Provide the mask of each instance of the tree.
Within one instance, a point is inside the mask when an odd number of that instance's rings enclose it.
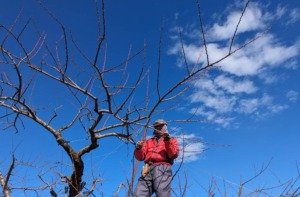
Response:
[[[20,19],[23,15],[19,15],[11,26],[0,25],[1,32],[0,59],[1,70],[0,87],[0,104],[1,112],[0,117],[4,126],[3,130],[13,131],[17,133],[28,124],[34,123],[40,126],[42,132],[48,132],[68,156],[72,166],[72,171],[69,175],[57,173],[57,174],[69,184],[69,196],[76,196],[82,191],[84,184],[82,177],[84,173],[85,162],[83,156],[97,149],[101,149],[99,142],[102,138],[115,137],[127,143],[135,144],[136,136],[142,133],[138,128],[143,128],[143,136],[146,137],[146,131],[151,128],[150,121],[156,117],[179,106],[179,99],[191,86],[197,80],[217,64],[260,37],[259,35],[243,45],[236,49],[232,48],[239,24],[250,1],[246,3],[239,22],[232,37],[227,55],[214,62],[210,62],[210,55],[207,47],[205,30],[202,24],[202,17],[199,0],[197,4],[199,21],[199,26],[202,32],[203,48],[207,63],[203,66],[195,65],[191,67],[186,63],[186,70],[180,77],[168,85],[168,88],[162,88],[161,84],[165,82],[161,75],[162,66],[161,59],[163,42],[164,20],[162,24],[158,47],[158,59],[156,68],[147,65],[146,58],[147,43],[143,44],[139,50],[129,49],[127,57],[117,64],[108,64],[105,44],[106,36],[105,5],[104,1],[95,1],[98,32],[96,43],[92,53],[81,47],[73,34],[42,2],[38,1],[40,5],[60,30],[60,35],[54,42],[52,37],[45,33],[39,27],[35,19],[30,18],[24,23]],[[74,134],[86,137],[89,143],[79,148],[71,145],[65,136]],[[2,185],[5,195],[9,197],[10,189],[6,189],[10,173],[5,178],[1,174],[0,178]],[[92,193],[95,187],[101,180],[95,178],[86,196]],[[137,167],[136,163],[129,186],[128,196],[130,195]],[[39,91],[45,89],[43,93],[48,95],[48,100],[39,101]],[[185,122],[199,121],[190,116],[180,121]],[[184,47],[182,47],[182,57],[186,61]],[[132,70],[138,71],[137,75],[131,76]],[[42,80],[47,89],[40,86]],[[47,83],[51,83],[52,89],[48,89]],[[56,196],[55,191],[51,190],[51,195]],[[180,30],[178,30],[179,36],[183,42]],[[155,74],[154,80],[148,76]],[[45,185],[51,188],[51,183]]]
[[[4,196],[8,196],[6,197],[10,196],[10,189],[8,185],[8,182],[11,175],[13,168],[14,170],[15,162],[15,158],[13,154],[12,159],[12,161],[10,165],[9,170],[7,173],[6,177],[3,176],[1,170],[0,173],[0,182],[3,189],[3,192]]]
[[[266,184],[260,184],[253,189],[247,187],[247,185],[255,181],[267,171],[271,164],[271,159],[267,165],[262,165],[260,168],[256,169],[254,175],[249,178],[245,180],[241,177],[240,183],[234,183],[229,181],[225,179],[218,180],[218,177],[211,177],[211,181],[209,186],[204,186],[200,183],[198,183],[201,188],[206,191],[209,197],[218,196],[228,196],[233,195],[238,197],[249,196],[274,196],[287,197],[289,196],[294,197],[299,196],[299,174],[298,167],[296,164],[297,171],[295,174],[295,176],[286,181],[279,180],[274,173],[273,175],[276,180],[277,178],[277,183],[270,186]]]

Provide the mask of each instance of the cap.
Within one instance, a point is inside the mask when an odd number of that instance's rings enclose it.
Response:
[[[153,124],[153,126],[163,125],[167,125],[167,122],[166,121],[162,119],[160,119],[156,120]]]

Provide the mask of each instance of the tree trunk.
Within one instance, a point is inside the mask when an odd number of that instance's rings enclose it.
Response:
[[[10,194],[10,190],[8,186],[7,187],[7,183],[5,183],[5,180],[3,176],[2,177],[2,173],[0,170],[0,182],[3,188],[3,191],[4,197],[10,197],[11,195]]]
[[[74,197],[79,194],[80,191],[82,190],[81,185],[84,168],[84,164],[80,156],[79,158],[77,154],[74,154],[72,158],[73,166],[73,172],[70,178],[69,183],[69,197]]]

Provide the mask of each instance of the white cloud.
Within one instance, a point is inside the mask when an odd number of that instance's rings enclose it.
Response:
[[[243,49],[228,57],[218,64],[221,68],[224,71],[237,76],[252,76],[260,74],[262,70],[262,68],[267,69],[265,68],[271,69],[275,66],[278,66],[284,63],[285,64],[291,60],[299,55],[300,44],[298,41],[293,45],[287,46],[277,42],[272,34],[265,34],[265,35],[250,45]],[[202,63],[206,64],[206,57],[203,50],[203,47],[197,46],[194,44],[188,44],[184,46],[185,50],[185,55],[188,63],[192,65]],[[223,47],[220,45],[215,43],[211,43],[207,45],[210,62],[215,62],[224,57],[228,54],[228,47]],[[169,54],[178,55],[181,51],[181,46],[178,42],[174,47],[169,50]],[[298,63],[295,62],[290,62],[294,65]],[[181,64],[184,61],[180,61]],[[285,68],[288,68],[287,64]]]
[[[235,96],[230,96],[224,95],[226,94],[216,96],[205,91],[198,91],[194,93],[193,93],[190,98],[191,98],[191,103],[199,103],[203,104],[206,108],[210,108],[214,110],[219,113],[227,113],[232,111],[233,106],[234,106],[237,99]]]
[[[267,67],[276,66],[283,64],[288,68],[287,62],[294,65],[298,63],[296,63],[291,60],[299,55],[300,42],[296,42],[292,45],[287,45],[279,42],[274,35],[270,33],[266,33],[253,43],[227,58],[218,64],[224,71],[239,76],[253,76],[258,74]],[[250,3],[244,15],[240,25],[238,33],[251,31],[258,32],[266,28],[272,20],[277,20],[285,15],[289,14],[289,19],[286,20],[295,22],[300,19],[299,9],[293,9],[287,10],[289,8],[279,5],[274,13],[263,11],[262,6],[256,3]],[[225,40],[230,41],[242,11],[235,8],[230,10],[225,21],[221,23],[216,23],[208,30],[206,35],[209,39],[207,45],[210,63],[215,62],[226,56],[230,50],[227,42],[227,46],[215,41],[218,40]],[[206,56],[203,49],[203,46],[195,43],[199,43],[199,41],[192,43],[185,43],[184,46],[186,59],[188,63],[192,65],[199,64],[206,64]],[[182,53],[182,48],[181,43],[177,43],[169,49],[169,54],[178,55]],[[238,48],[243,44],[236,44],[233,46],[233,50]],[[179,66],[182,66],[183,60],[181,54],[180,57]],[[195,32],[190,26],[188,32]],[[199,33],[193,33],[193,35],[199,35]],[[186,32],[185,35],[189,35]]]
[[[276,20],[280,19],[284,19],[284,23],[287,25],[293,24],[299,21],[300,17],[300,9],[296,8],[290,8],[287,6],[278,5],[276,11],[273,15],[270,12],[269,15],[269,20],[276,19]]]
[[[227,113],[232,111],[235,105],[238,98],[236,94],[242,94],[240,93],[248,94],[255,93],[257,90],[252,81],[246,80],[234,80],[224,75],[220,75],[215,79],[205,78],[203,78],[197,81],[194,86],[195,90],[193,94],[191,94],[190,98],[192,103],[202,103],[205,107],[213,109],[218,113]],[[199,109],[198,114],[203,113],[203,110]]]
[[[288,11],[286,6],[278,5],[276,11],[274,15],[276,18],[280,18],[285,15],[287,11]]]
[[[234,45],[232,47],[233,50],[240,48],[244,44],[259,35],[259,38],[250,44],[215,65],[223,72],[219,75],[213,76],[206,75],[194,83],[194,90],[189,97],[192,106],[190,112],[196,115],[201,116],[221,125],[226,126],[232,123],[234,119],[230,118],[236,115],[245,115],[261,119],[282,111],[289,107],[285,104],[279,104],[275,102],[273,96],[260,92],[260,85],[261,81],[265,83],[264,85],[272,85],[285,77],[284,72],[277,73],[277,69],[298,69],[298,64],[297,59],[300,52],[300,44],[299,40],[290,45],[283,42],[270,31],[264,34],[260,38],[260,33],[275,20],[286,19],[285,22],[295,23],[300,18],[299,9],[289,9],[285,6],[278,6],[274,13],[264,10],[266,8],[257,3],[250,3],[241,22]],[[228,13],[225,20],[211,25],[211,28],[206,31],[209,62],[214,63],[227,56],[229,52],[230,39],[233,34],[241,14],[241,9],[231,8],[233,9],[226,9]],[[184,46],[186,60],[190,66],[198,65],[203,67],[207,62],[204,47],[194,37],[190,37],[188,33],[183,33],[188,37],[190,41],[184,40]],[[178,63],[182,66],[184,62],[181,54],[182,48],[181,43],[175,43],[169,50],[169,54],[180,56]],[[291,101],[297,100],[298,94],[292,91],[285,96]],[[247,40],[238,36],[239,34],[250,32],[252,36]],[[188,32],[195,32],[189,28]],[[194,33],[192,35],[202,35]],[[230,117],[228,118],[219,118],[221,117]],[[244,39],[243,43],[240,42]]]
[[[192,108],[190,111],[190,113],[195,115],[205,117],[201,120],[204,122],[216,123],[217,124],[222,126],[223,127],[227,127],[233,122],[234,118],[226,116],[227,117],[221,117],[219,113],[211,109],[209,110],[206,109],[208,108],[200,107],[198,108]]]
[[[260,73],[262,68],[266,69],[267,68],[271,69],[273,65],[274,66],[278,66],[299,55],[299,49],[300,47],[298,41],[294,45],[288,46],[284,45],[276,41],[276,40],[272,34],[265,34],[265,35],[251,44],[225,59],[217,65],[224,71],[237,76],[251,76],[256,75]],[[203,48],[192,43],[184,45],[187,62],[193,65],[200,63],[206,63],[206,56],[204,55]],[[219,44],[213,43],[208,43],[207,46],[210,62],[215,62],[226,56],[228,53],[228,47],[223,47]],[[181,51],[181,46],[178,42],[176,45],[169,50],[169,54],[178,55]],[[239,46],[235,46],[236,48]]]
[[[263,81],[263,82],[267,84],[271,84],[275,83],[280,80],[280,76],[276,75],[278,74],[272,73],[263,72],[261,73],[260,73],[258,77],[259,77],[259,79]]]
[[[257,98],[243,99],[240,100],[237,107],[236,106],[236,111],[241,114],[245,114],[246,115],[251,114],[258,119],[264,119],[264,118],[273,114],[281,112],[283,110],[287,109],[288,106],[284,104],[282,105],[278,104],[274,104],[273,99],[272,97],[266,94],[264,94],[261,98]]]
[[[203,49],[202,47],[199,47],[193,44],[189,44],[191,45],[184,45],[185,53],[187,57],[188,62],[193,63],[191,64],[199,63],[199,61],[201,57]],[[180,48],[181,50],[181,46],[179,46]],[[186,46],[188,47],[185,47]]]
[[[177,136],[176,137],[178,141],[180,149],[180,153],[177,159],[176,158],[176,162],[180,162],[182,161],[187,162],[191,162],[199,159],[199,155],[205,150],[205,148],[204,144],[201,139],[200,139],[193,134],[185,135],[184,133],[183,135]]]
[[[254,82],[247,80],[239,81],[235,81],[231,78],[223,76],[225,75],[220,75],[215,79],[215,83],[217,86],[222,88],[227,91],[227,92],[232,94],[237,93],[246,93],[248,94],[253,93],[257,91],[257,89],[253,83]]]
[[[259,105],[259,99],[257,98],[253,98],[251,99],[243,99],[239,101],[239,107],[237,109],[238,112],[241,113],[247,114],[251,114],[257,110]]]
[[[190,113],[200,116],[204,117],[207,121],[216,123],[224,127],[226,127],[234,120],[228,116],[229,113],[237,111],[236,106],[237,108],[239,98],[238,95],[248,94],[252,94],[256,92],[258,88],[254,86],[253,82],[249,80],[235,80],[224,75],[221,75],[213,79],[209,76],[208,76],[199,80],[194,84],[195,90],[190,96],[191,103],[196,104],[202,106],[200,107],[191,109]],[[249,108],[254,109],[253,106]]]
[[[298,92],[291,90],[287,92],[286,96],[290,101],[295,102],[298,100]]]
[[[255,52],[261,51],[261,53],[257,54],[256,55],[257,59],[261,59],[263,64],[274,65],[278,65],[283,63],[287,60],[297,56],[299,53],[299,46],[297,43],[293,45],[289,46],[285,46],[279,43],[275,43],[274,40],[276,40],[273,35],[269,34],[265,36],[258,40],[258,43],[255,43],[251,46],[252,50],[249,50]]]
[[[229,127],[229,125],[233,122],[234,118],[230,117],[225,117],[227,118],[221,118],[215,119],[215,121],[214,122],[220,125],[222,125],[222,127],[227,128],[225,127]]]
[[[239,76],[252,75],[256,75],[260,73],[264,69],[271,69],[275,66],[278,66],[299,55],[299,44],[295,43],[294,45],[288,46],[282,44],[278,42],[276,42],[276,38],[271,34],[264,34],[261,38],[257,40],[253,43],[230,57],[220,64],[223,70],[232,74]]]
[[[284,65],[285,68],[294,70],[298,69],[299,65],[297,61],[298,60],[293,59],[293,60],[288,61],[288,63]]]
[[[241,16],[241,11],[232,11],[228,16],[225,21],[221,24],[214,24],[211,29],[208,30],[208,35],[209,40],[214,40],[212,41],[228,39],[232,37]],[[251,4],[247,9],[244,14],[239,26],[237,33],[241,33],[245,32],[252,31],[264,28],[265,26],[262,19],[262,11],[258,8],[256,4]]]
[[[270,110],[271,114],[278,113],[288,108],[288,106],[286,105],[272,105],[267,108]]]
[[[300,9],[293,8],[295,9],[291,9],[289,13],[289,21],[288,19],[287,24],[290,24],[298,22],[300,18]]]
[[[208,111],[204,109],[206,108],[202,107],[198,107],[200,108],[193,108],[190,110],[190,114],[191,113],[198,116],[202,116],[206,117],[206,121],[214,121],[214,120],[217,115],[217,113],[213,111]]]
[[[288,106],[284,104],[275,104],[273,97],[267,94],[263,94],[260,98],[257,94],[258,88],[254,86],[253,82],[249,80],[234,80],[224,75],[220,75],[214,79],[209,78],[209,77],[201,79],[195,83],[195,90],[190,96],[191,103],[194,105],[199,105],[200,107],[193,107],[190,111],[192,114],[203,117],[207,120],[221,125],[226,128],[234,119],[230,118],[230,114],[234,113],[246,115],[250,115],[258,119],[262,119],[273,114],[281,112],[283,110],[287,109]],[[293,99],[298,95],[294,92],[289,92],[288,98]]]

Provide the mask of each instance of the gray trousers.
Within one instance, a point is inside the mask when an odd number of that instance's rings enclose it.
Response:
[[[150,197],[154,192],[156,195],[156,197],[171,197],[171,190],[172,172],[172,168],[170,165],[164,164],[160,164],[162,165],[156,165],[150,166],[149,171],[149,173],[144,177],[140,177],[137,184],[133,197]]]

